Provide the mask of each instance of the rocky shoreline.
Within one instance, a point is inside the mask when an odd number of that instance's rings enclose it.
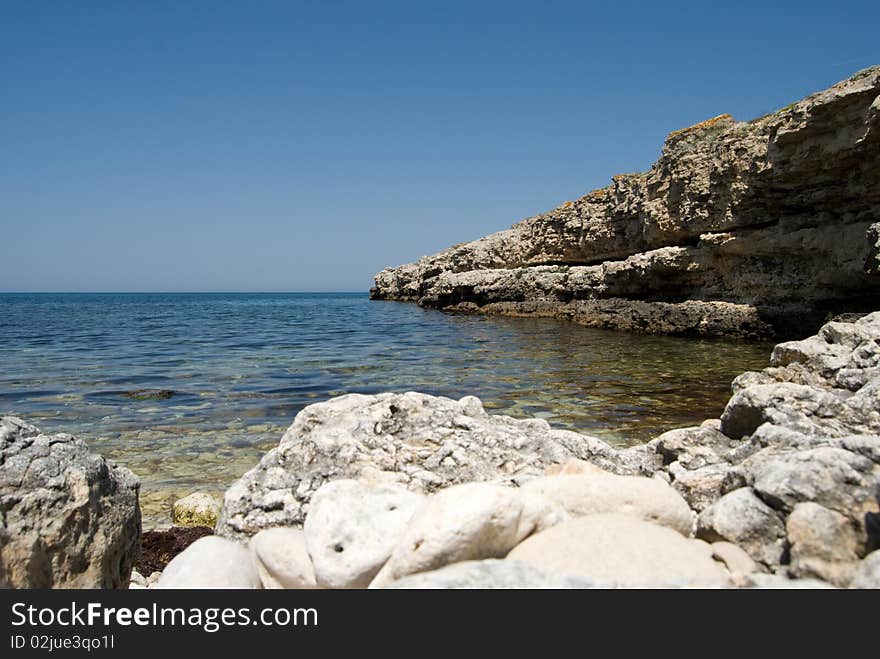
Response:
[[[722,416],[625,448],[536,419],[491,415],[474,395],[455,399],[414,392],[345,395],[303,408],[276,446],[228,488],[221,503],[197,492],[175,503],[172,528],[142,533],[139,479],[130,471],[91,452],[83,441],[66,433],[48,434],[12,415],[0,418],[0,587],[61,588],[773,588],[880,588],[880,310],[880,215],[880,67],[874,67],[766,117],[743,123],[724,115],[669,135],[658,163],[647,173],[615,177],[612,185],[498,233],[378,274],[370,296],[456,311],[565,318],[588,326],[657,333],[757,337],[815,336],[776,345],[766,369],[737,376]],[[136,399],[168,398],[173,391],[144,389],[129,392]]]
[[[134,575],[134,587],[345,588],[880,587],[880,311],[860,318],[826,323],[815,337],[776,345],[768,369],[739,376],[721,418],[665,433],[645,444],[619,450],[593,437],[551,428],[547,421],[490,415],[473,395],[456,400],[416,393],[343,396],[304,408],[276,447],[227,490],[214,535],[188,539],[160,574]],[[140,528],[137,479],[128,471],[88,452],[81,441],[68,435],[46,435],[16,418],[0,420],[0,506],[0,585],[8,587],[127,587],[138,552]],[[176,513],[183,523],[201,523],[217,511],[204,497],[194,497]]]
[[[543,214],[523,220],[511,228],[377,274],[372,299],[410,301],[437,309],[495,314],[556,317],[595,327],[654,333],[759,337],[800,337],[815,330],[831,316],[846,312],[868,312],[880,307],[880,65],[764,117],[746,123],[723,115],[668,135],[660,158],[648,172],[615,176],[612,184]]]

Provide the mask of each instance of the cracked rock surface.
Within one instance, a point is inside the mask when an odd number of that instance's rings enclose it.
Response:
[[[24,588],[124,588],[128,586],[140,536],[139,481],[129,470],[117,466],[90,452],[84,442],[68,434],[47,434],[15,417],[0,417],[0,587]]]

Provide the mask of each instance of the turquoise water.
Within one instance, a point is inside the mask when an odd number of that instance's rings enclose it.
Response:
[[[165,522],[172,499],[197,489],[221,491],[276,443],[297,412],[310,403],[349,392],[418,391],[458,398],[467,394],[478,395],[492,412],[545,418],[554,425],[593,434],[620,445],[646,441],[660,432],[718,415],[729,395],[729,381],[740,372],[765,366],[770,347],[765,344],[643,336],[589,329],[561,321],[448,314],[403,303],[373,302],[359,294],[0,294],[0,412],[18,415],[48,431],[78,433],[96,450],[135,471],[143,481],[142,504],[147,522]]]

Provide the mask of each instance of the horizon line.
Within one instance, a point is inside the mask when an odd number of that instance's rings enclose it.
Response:
[[[32,294],[93,294],[182,294],[330,294],[335,293],[342,294],[369,293],[369,291],[361,290],[177,290],[173,291],[165,290],[148,291],[144,290],[96,291],[53,291],[0,291],[0,295],[13,294],[19,295]]]

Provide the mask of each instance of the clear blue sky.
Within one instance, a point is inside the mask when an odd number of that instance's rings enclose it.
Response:
[[[191,2],[6,2],[0,3],[0,221],[3,259],[0,290],[269,290],[367,290],[375,271],[496,230],[604,185],[616,173],[645,170],[654,162],[666,133],[726,111],[743,120],[769,112],[880,61],[880,2],[513,2]]]

